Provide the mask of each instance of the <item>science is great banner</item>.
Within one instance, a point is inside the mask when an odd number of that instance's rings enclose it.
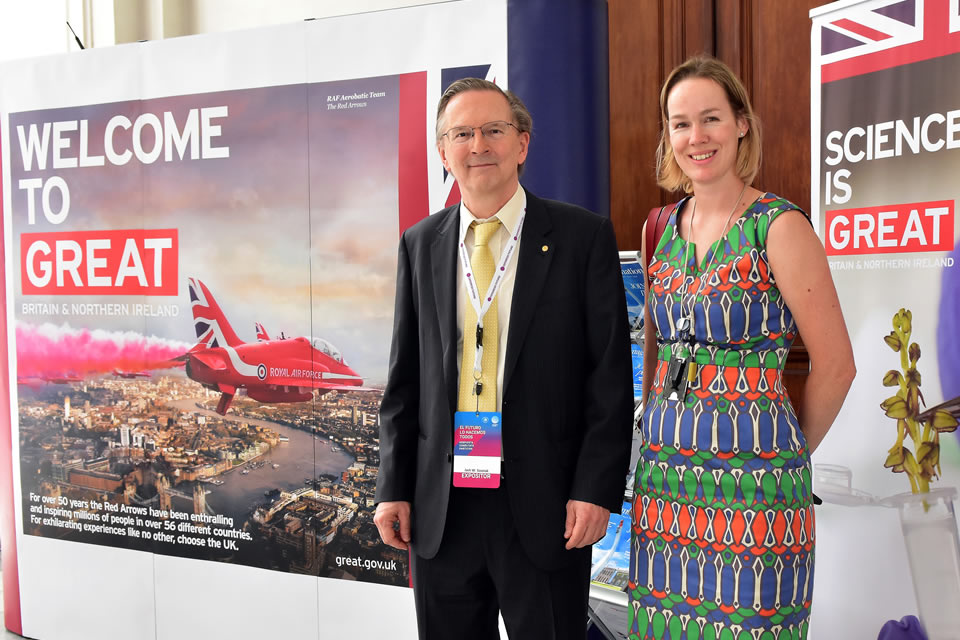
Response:
[[[952,0],[873,0],[862,2],[837,2],[812,11],[812,152],[813,216],[824,244],[854,347],[858,374],[839,418],[814,457],[815,490],[826,501],[817,511],[817,565],[811,634],[827,638],[875,638],[887,621],[918,614],[930,638],[953,638],[960,626],[955,607],[960,595],[960,549],[957,542],[956,497],[960,479],[960,433],[955,429],[960,412],[960,277],[957,200],[960,195],[960,40],[960,6]],[[910,497],[929,488],[926,500]]]

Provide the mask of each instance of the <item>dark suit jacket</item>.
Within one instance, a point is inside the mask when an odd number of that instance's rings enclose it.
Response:
[[[633,408],[632,369],[625,297],[614,233],[610,221],[576,206],[540,199],[527,192],[527,212],[522,232],[509,325],[502,400],[505,485],[521,544],[531,559],[545,570],[564,566],[572,555],[563,549],[567,499],[578,499],[616,511],[621,509],[630,452]],[[458,392],[456,301],[459,204],[420,221],[403,234],[399,247],[395,318],[387,386],[381,405],[380,465],[376,501],[411,501],[413,550],[423,558],[434,558],[441,543],[452,481],[453,420]]]

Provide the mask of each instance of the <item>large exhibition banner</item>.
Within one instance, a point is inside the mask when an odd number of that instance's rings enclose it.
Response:
[[[345,576],[391,584],[406,584],[406,556],[381,544],[370,519],[377,464],[377,408],[385,375],[398,218],[398,162],[400,122],[423,125],[426,113],[425,73],[249,89],[10,114],[10,167],[16,342],[22,512],[24,533],[327,576]],[[419,177],[426,192],[425,153]]]
[[[460,0],[248,31],[148,42],[1,65],[0,121],[5,344],[0,407],[10,406],[0,423],[0,498],[6,627],[33,638],[415,637],[413,603],[409,585],[408,556],[382,544],[372,521],[378,464],[378,408],[387,371],[399,233],[460,196],[435,151],[435,105],[448,83],[470,75],[521,88],[537,123],[524,184],[543,197],[567,199],[606,214],[606,136],[605,111],[606,73],[576,74],[575,81],[559,81],[572,68],[603,69],[607,58],[604,1]],[[569,120],[583,121],[577,141],[569,137]]]
[[[96,564],[100,581],[140,572],[139,587],[122,594],[87,591],[73,583],[60,610],[86,610],[104,597],[135,601],[133,609],[157,606],[156,620],[141,617],[131,633],[119,620],[116,637],[155,637],[177,617],[176,598],[191,574],[213,619],[235,608],[237,596],[202,587],[238,574],[217,569],[220,564],[248,567],[275,573],[404,586],[409,583],[408,555],[383,545],[372,522],[378,462],[378,408],[386,375],[392,319],[397,240],[402,230],[443,205],[451,186],[428,153],[433,145],[433,108],[445,82],[459,77],[461,69],[507,84],[505,4],[461,2],[450,6],[313,22],[243,33],[128,46],[3,68],[3,170],[6,303],[10,345],[15,509],[24,633],[34,637],[84,637],[76,625],[52,624],[48,604],[62,599],[38,578],[56,571],[81,576]],[[299,581],[249,576],[258,600],[279,608],[289,592],[306,593],[310,607],[297,606],[281,627],[294,634],[333,628],[321,615],[327,587],[303,591]],[[434,28],[436,23],[471,24],[485,34],[483,39]],[[370,606],[358,591],[343,620]],[[178,564],[143,563],[155,554],[173,557]],[[166,637],[188,637],[175,625]],[[219,620],[215,637],[232,628]],[[360,33],[378,46],[358,45]],[[377,596],[389,611],[392,598]]]
[[[960,186],[960,11],[956,0],[871,0],[863,2],[838,2],[812,11],[812,151],[813,215],[824,243],[854,346],[858,375],[834,428],[815,455],[816,492],[826,501],[818,510],[816,584],[812,631],[817,637],[874,638],[887,620],[918,614],[930,638],[959,638],[960,564],[954,508],[960,479],[960,434],[955,430],[960,411],[960,295],[957,202]],[[917,500],[912,493],[929,488],[931,493]]]

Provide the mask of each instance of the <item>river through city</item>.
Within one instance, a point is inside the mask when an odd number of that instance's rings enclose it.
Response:
[[[168,403],[179,409],[234,422],[240,422],[267,427],[290,440],[280,443],[256,460],[237,467],[216,477],[224,483],[220,485],[204,483],[207,493],[206,502],[213,511],[234,518],[235,526],[239,528],[249,516],[253,507],[271,500],[266,494],[276,489],[291,490],[306,487],[306,482],[322,474],[338,476],[354,462],[352,455],[344,450],[332,450],[336,445],[329,440],[288,426],[267,421],[234,415],[220,416],[214,412],[197,407],[195,398]],[[192,511],[191,505],[182,498],[175,498],[174,506],[186,511]],[[178,491],[191,495],[193,482],[177,486]]]

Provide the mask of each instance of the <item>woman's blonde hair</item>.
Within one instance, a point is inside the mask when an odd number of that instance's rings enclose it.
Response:
[[[692,183],[677,163],[669,137],[669,115],[667,109],[667,100],[671,92],[681,81],[691,78],[706,78],[714,81],[724,90],[735,117],[748,122],[748,128],[744,136],[739,141],[735,171],[746,184],[751,184],[759,169],[761,160],[761,134],[759,121],[753,110],[745,88],[734,72],[722,62],[710,56],[701,55],[690,58],[672,71],[664,84],[660,94],[660,105],[662,125],[656,160],[657,182],[663,188],[669,191],[683,190],[689,194],[692,190]]]

